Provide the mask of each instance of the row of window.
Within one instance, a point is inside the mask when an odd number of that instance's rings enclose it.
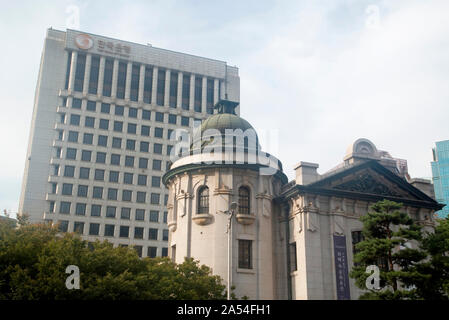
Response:
[[[154,112],[154,121],[164,123],[165,121],[165,113],[161,112]],[[128,107],[128,117],[137,119],[138,112],[138,108]],[[101,103],[100,112],[106,114],[110,114],[111,105],[107,103]],[[177,125],[178,123],[178,116],[173,114],[168,114],[167,123]],[[86,111],[90,111],[95,112],[97,102],[93,101],[87,101]],[[151,120],[151,110],[142,110],[141,115],[141,120]],[[114,111],[115,109],[114,115],[119,116],[123,116],[124,110],[124,106],[115,105]],[[81,109],[81,99],[73,98],[72,107],[74,109]],[[93,117],[87,116],[86,115],[85,126],[90,127],[94,127]],[[189,126],[190,118],[185,116],[180,116],[181,120],[181,126]],[[80,121],[78,120],[79,115],[75,115],[73,118],[73,124],[72,121],[72,117],[70,120],[70,124],[75,125],[79,125]],[[100,122],[100,128],[107,130],[106,125],[101,126],[101,121]],[[192,118],[194,122],[195,121],[201,121],[200,119]],[[121,121],[115,121],[118,123],[124,123]],[[63,103],[67,103],[64,98]],[[100,119],[105,120],[107,119]],[[115,131],[115,125],[114,128]]]
[[[137,141],[133,139],[126,139],[125,150],[132,151],[146,152],[150,152],[150,143],[146,141]],[[95,140],[97,146],[108,147],[108,136],[102,135],[98,135]],[[82,143],[86,145],[94,145],[94,134],[88,133],[84,133],[83,136]],[[110,146],[115,149],[122,149],[122,138],[116,137],[112,137]],[[78,143],[79,139],[79,132],[75,131],[69,131],[67,140],[69,142]],[[153,147],[152,152],[155,154],[163,154],[163,144],[159,143],[153,143]],[[59,129],[58,136],[58,140],[62,141],[63,139],[64,131]],[[166,150],[166,154],[169,155],[173,147],[172,145],[167,145]],[[137,146],[140,148],[137,151]]]
[[[69,196],[75,195],[79,197],[90,197],[94,199],[103,199],[104,193],[104,187],[100,186],[93,186],[91,195],[88,190],[90,189],[88,185],[78,185],[76,193],[74,195],[74,185],[70,183],[62,183],[62,186],[60,194],[62,195]],[[125,189],[121,191],[121,197],[120,201],[127,201],[129,202],[134,201],[138,203],[146,203],[147,193],[143,191],[139,191],[135,192],[136,196],[133,200],[133,191]],[[107,192],[106,197],[107,200],[118,200],[119,189],[115,188],[107,188]],[[160,193],[151,193],[150,198],[150,203],[156,205],[160,204]],[[51,194],[58,194],[58,184],[54,182],[51,185]]]
[[[100,67],[100,57],[94,54],[91,59],[91,67],[89,74],[87,91],[91,94],[100,94],[110,97],[112,94],[112,80],[114,69],[114,61],[111,59],[105,59],[103,77],[103,88],[102,92],[98,92],[98,86]],[[139,87],[143,87],[143,102],[151,104],[153,92],[153,66],[148,65],[144,65],[143,83],[140,83],[141,64],[131,63],[131,78],[129,92],[131,101],[138,101]],[[155,99],[157,105],[168,105],[172,107],[176,107],[178,103],[178,77],[181,75],[175,71],[170,71],[169,92],[169,97],[168,101],[164,101],[165,97],[167,70],[160,68],[157,73],[157,78],[155,91],[156,95]],[[74,91],[83,92],[86,64],[86,54],[82,53],[78,53],[74,77]],[[118,61],[116,97],[121,99],[125,98],[128,63],[124,61]],[[182,84],[180,88],[182,92],[180,104],[183,109],[189,110],[190,106],[190,98],[191,74],[183,74],[180,80]],[[195,112],[201,112],[202,97],[203,91],[203,76],[195,76],[194,87],[193,105]],[[213,113],[214,90],[214,80],[206,77],[206,109],[208,113]],[[65,88],[68,89],[69,85],[72,57],[72,52],[69,52],[67,63]]]
[[[120,181],[124,184],[129,184],[131,185],[136,183],[140,186],[147,186],[148,175],[142,174],[136,174],[128,172],[122,172],[122,177],[119,181],[120,171],[108,171],[101,169],[93,169],[94,174],[93,179],[97,181],[105,181],[105,173],[108,172],[109,176],[109,182],[119,183]],[[75,178],[75,171],[78,170],[78,177],[81,179],[89,179],[90,173],[90,168],[81,167],[77,169],[75,166],[69,165],[64,166],[63,176],[66,177]],[[161,176],[151,176],[151,187],[161,188]],[[53,175],[59,176],[60,165],[53,165],[54,170]],[[137,177],[137,181],[135,181],[135,176]]]
[[[109,160],[108,164],[112,165],[121,166],[122,155],[118,154],[109,154]],[[66,159],[71,160],[77,160],[77,154],[80,152],[75,148],[66,148]],[[106,164],[106,159],[107,153],[96,151],[95,163]],[[92,158],[92,150],[81,150],[81,161],[91,162]],[[148,164],[149,158],[139,157],[138,160],[138,168],[144,169],[148,169]],[[135,156],[125,156],[124,166],[133,168],[135,164]],[[162,170],[162,160],[156,159],[152,159],[152,169],[158,171]],[[55,155],[56,158],[61,158],[62,152],[62,147],[55,147],[56,154]],[[168,169],[169,164],[167,163],[166,169]]]
[[[238,191],[238,214],[250,214],[250,192],[249,188],[245,186],[241,186]],[[203,186],[198,189],[197,206],[197,213],[200,214],[209,213],[209,189],[207,186]]]
[[[64,214],[70,214],[71,212],[72,203],[65,201],[61,201],[59,205],[59,213]],[[115,206],[104,206],[105,210],[105,217],[110,218],[116,218],[117,213],[119,208]],[[75,203],[75,215],[84,216],[86,215],[87,207],[87,203]],[[94,217],[102,217],[102,205],[92,204],[90,207],[90,215]],[[128,207],[120,207],[120,219],[129,220],[131,219],[131,215],[132,209]],[[134,216],[136,221],[146,221],[146,210],[138,208],[134,210],[135,216]],[[149,222],[159,222],[159,211],[155,210],[149,210]],[[55,201],[49,201],[49,209],[50,213],[54,213],[55,209]],[[162,222],[167,224],[167,212],[164,212]]]

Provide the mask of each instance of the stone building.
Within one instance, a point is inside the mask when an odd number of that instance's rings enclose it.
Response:
[[[342,164],[322,175],[317,173],[318,163],[300,162],[296,167],[296,180],[288,182],[279,160],[263,152],[259,144],[257,134],[249,123],[234,113],[237,103],[221,100],[217,105],[218,112],[203,122],[199,133],[194,134],[189,151],[174,162],[162,180],[169,190],[168,206],[169,256],[178,264],[186,257],[192,257],[211,267],[213,272],[235,287],[237,297],[247,296],[252,299],[356,299],[360,293],[347,274],[353,264],[353,246],[360,240],[362,225],[358,218],[367,213],[370,205],[380,200],[387,199],[403,203],[403,209],[413,218],[429,229],[433,224],[433,213],[442,207],[430,196],[430,181],[409,179],[403,162],[391,157],[388,152],[378,150],[372,142],[366,139],[358,139],[349,148]],[[228,241],[229,217],[231,222],[230,240]]]

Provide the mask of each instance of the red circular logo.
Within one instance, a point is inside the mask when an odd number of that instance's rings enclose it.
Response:
[[[76,46],[81,49],[86,50],[90,49],[93,45],[93,40],[89,35],[85,34],[80,34],[76,36],[75,41]]]

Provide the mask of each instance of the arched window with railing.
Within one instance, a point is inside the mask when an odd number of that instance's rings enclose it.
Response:
[[[202,186],[198,191],[198,208],[197,213],[200,214],[209,213],[209,188],[206,186]]]
[[[243,186],[239,188],[238,195],[238,213],[241,214],[250,214],[250,191],[248,187],[244,186]]]

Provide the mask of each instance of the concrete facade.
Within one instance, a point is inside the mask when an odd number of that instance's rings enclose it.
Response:
[[[105,37],[73,30],[61,31],[49,29],[45,39],[36,91],[19,211],[30,215],[31,222],[51,221],[55,223],[60,222],[62,231],[79,231],[86,240],[106,239],[116,245],[134,245],[141,256],[167,255],[168,234],[166,205],[168,194],[160,180],[168,165],[170,149],[174,143],[169,138],[170,133],[180,127],[190,129],[195,120],[202,121],[211,115],[213,104],[226,95],[239,102],[239,80],[238,69],[220,61]]]

